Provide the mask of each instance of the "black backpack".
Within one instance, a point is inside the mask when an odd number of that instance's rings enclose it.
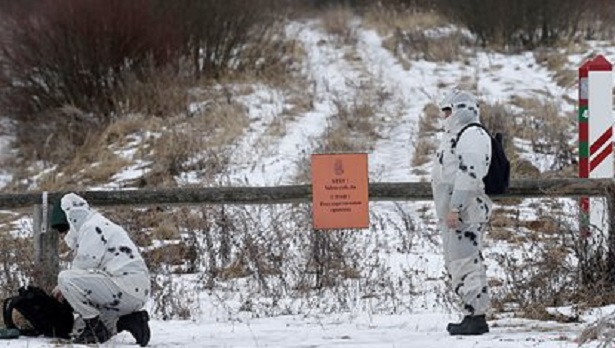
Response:
[[[11,297],[5,299],[3,303],[3,319],[6,327],[10,329],[18,329],[22,335],[29,336],[36,336],[43,335],[48,337],[69,338],[73,328],[74,320],[73,309],[67,301],[59,302],[40,288],[32,286],[18,288],[18,295]],[[13,310],[16,310],[24,316],[33,327],[31,330],[26,330],[16,327],[12,319]]]
[[[501,133],[496,133],[495,138],[481,123],[471,123],[462,128],[458,134],[456,139],[456,143],[458,142],[461,135],[467,128],[474,126],[482,128],[489,136],[491,140],[491,149],[492,149],[490,166],[486,175],[483,179],[485,187],[485,193],[489,195],[496,194],[503,194],[508,192],[510,180],[510,164],[503,147]]]

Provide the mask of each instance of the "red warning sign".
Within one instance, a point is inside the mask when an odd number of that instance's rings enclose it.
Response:
[[[316,154],[311,156],[313,216],[313,225],[315,229],[362,228],[369,228],[368,166],[367,154]]]

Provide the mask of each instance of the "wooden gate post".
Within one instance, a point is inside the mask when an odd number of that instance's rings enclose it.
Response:
[[[46,199],[46,195],[43,195],[43,204],[34,205],[33,218],[34,260],[35,267],[33,277],[34,281],[34,285],[39,286],[49,292],[54,288],[57,283],[57,277],[59,273],[59,265],[58,244],[59,236],[58,232],[49,227],[52,205],[47,204]]]

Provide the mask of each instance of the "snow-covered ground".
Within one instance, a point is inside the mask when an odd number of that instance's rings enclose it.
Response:
[[[351,101],[358,96],[358,81],[368,80],[388,95],[376,113],[382,121],[380,136],[369,153],[370,180],[381,182],[407,182],[425,180],[424,176],[413,174],[411,160],[415,150],[419,118],[426,104],[437,102],[447,90],[439,87],[443,85],[452,87],[465,78],[472,77],[483,100],[506,103],[513,95],[542,96],[562,100],[562,111],[571,112],[575,106],[564,101],[562,97],[576,98],[576,87],[562,88],[555,83],[551,72],[538,64],[531,53],[512,55],[479,52],[469,57],[467,63],[439,63],[415,60],[405,69],[390,52],[382,47],[382,38],[374,31],[357,28],[357,47],[340,45],[329,39],[316,22],[290,24],[287,32],[302,43],[307,54],[304,73],[312,85],[307,93],[313,93],[313,108],[299,115],[285,125],[286,130],[281,137],[266,140],[266,129],[284,113],[287,101],[284,92],[256,85],[253,93],[242,97],[252,121],[249,128],[234,149],[232,170],[218,180],[232,185],[267,186],[291,184],[298,172],[298,158],[305,158],[316,149],[316,140],[325,132],[328,118],[336,112],[335,100]],[[200,293],[197,300],[200,315],[189,321],[165,321],[153,317],[151,347],[209,347],[214,348],[265,347],[296,348],[363,347],[367,348],[410,347],[512,348],[523,347],[550,348],[579,347],[575,340],[588,323],[610,313],[613,309],[605,308],[604,312],[587,314],[582,324],[565,324],[501,316],[490,322],[492,333],[479,337],[450,337],[445,330],[447,322],[459,319],[453,310],[436,305],[429,296],[414,300],[403,314],[387,315],[375,314],[359,309],[348,313],[250,318],[233,306],[224,311],[211,304],[218,301],[209,293]],[[391,252],[391,267],[404,264],[412,269],[421,269],[426,278],[438,278],[442,271],[442,261],[437,247],[430,243],[418,242],[412,252],[404,255]],[[23,338],[16,340],[0,341],[0,347],[55,347],[58,343],[45,338]],[[112,347],[133,345],[129,334],[122,333],[103,346]],[[383,214],[396,208],[392,203],[373,204],[373,208]],[[413,216],[420,207],[430,207],[429,202],[404,205]],[[615,48],[604,48],[603,54],[615,59]],[[360,60],[351,62],[347,58],[353,49]],[[433,230],[434,226],[427,223],[419,229]],[[572,57],[571,64],[576,64],[580,57]],[[398,233],[384,229],[376,233]],[[596,347],[597,342],[586,346]]]
[[[565,325],[549,322],[540,322],[517,319],[504,319],[491,322],[491,333],[477,337],[453,337],[447,334],[442,325],[451,317],[442,314],[425,312],[411,315],[361,316],[351,318],[331,316],[320,318],[279,317],[221,322],[206,318],[196,321],[154,321],[151,325],[153,335],[149,347],[267,348],[399,348],[406,347],[429,348],[566,348],[579,347],[574,341],[579,330],[579,325]],[[57,347],[55,343],[48,339],[38,338],[21,338],[13,341],[0,341],[0,347]],[[134,347],[134,341],[128,333],[121,333],[102,346],[109,347]]]

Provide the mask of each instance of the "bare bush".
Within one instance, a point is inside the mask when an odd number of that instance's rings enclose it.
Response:
[[[467,26],[479,39],[484,44],[492,44],[512,48],[530,48],[553,45],[564,39],[571,39],[577,34],[579,27],[580,14],[584,13],[587,7],[587,1],[571,0],[556,0],[534,1],[528,0],[511,2],[503,0],[485,2],[478,0],[463,1],[447,0],[438,0],[438,8],[445,14]]]
[[[74,106],[67,105],[61,108],[49,109],[20,119],[16,128],[16,141],[21,157],[27,160],[42,161],[45,165],[58,164],[66,164],[80,147],[91,141],[90,136],[94,134],[104,126],[100,119],[94,114],[86,112]]]
[[[159,2],[163,12],[170,13],[182,33],[183,51],[183,56],[187,57],[194,75],[198,80],[201,76],[219,78],[227,71],[235,67],[244,52],[251,47],[258,47],[276,19],[277,9],[275,0],[256,0],[247,2],[240,0],[179,0],[171,2],[165,1]]]
[[[354,309],[357,304],[372,312],[402,312],[408,310],[409,301],[406,296],[416,284],[414,271],[406,270],[401,276],[392,273],[379,249],[373,249],[369,241],[380,240],[385,226],[395,225],[395,232],[405,239],[403,253],[408,253],[417,236],[412,219],[406,215],[401,225],[397,217],[383,217],[372,214],[372,228],[378,232],[345,230],[315,231],[311,225],[311,210],[305,204],[273,206],[218,206],[171,208],[161,206],[156,208],[112,210],[107,215],[125,226],[138,245],[144,249],[144,256],[152,275],[152,296],[155,300],[154,314],[164,319],[192,317],[199,309],[197,301],[186,301],[177,293],[191,295],[206,289],[210,295],[221,300],[223,308],[238,301],[242,304],[236,309],[257,316],[304,313],[308,311],[325,312],[336,312]],[[396,249],[397,243],[389,245],[386,237],[379,242],[379,247]],[[188,273],[189,277],[179,277]]]
[[[154,300],[153,312],[163,320],[171,320],[175,319],[186,320],[191,319],[199,309],[196,295],[192,284],[183,284],[178,281],[178,277],[173,274],[162,274],[156,276],[153,281],[152,292]]]
[[[300,70],[306,54],[300,42],[295,38],[288,36],[285,30],[285,23],[281,21],[275,21],[265,26],[266,30],[262,30],[258,36],[250,38],[250,40],[243,45],[241,54],[234,59],[234,69],[226,72],[230,79],[237,81],[253,78],[257,78],[261,82],[267,82],[272,84],[285,86],[287,88],[294,83],[297,83]]]
[[[27,160],[41,160],[55,164],[62,164],[94,135],[103,129],[115,116],[117,97],[124,90],[127,77],[143,78],[153,65],[163,65],[170,60],[175,46],[175,38],[166,26],[157,25],[158,15],[154,12],[149,0],[124,1],[116,0],[109,1],[95,0],[74,1],[70,0],[41,0],[34,6],[29,6],[27,2],[14,6],[3,14],[0,30],[0,63],[2,67],[0,75],[1,104],[7,115],[17,121],[17,144],[22,156]]]
[[[175,40],[163,26],[156,25],[157,21],[150,0],[127,1],[114,0],[110,1],[92,0],[77,1],[65,0],[56,1],[45,0],[39,2],[36,6],[23,11],[15,11],[8,17],[4,19],[2,51],[4,99],[4,104],[21,119],[38,112],[70,105],[89,111],[97,111],[106,116],[113,110],[112,95],[121,88],[126,73],[141,75],[144,68],[153,63],[164,63],[173,49]]]
[[[34,274],[33,243],[31,238],[20,237],[14,236],[4,230],[0,235],[0,265],[2,272],[3,285],[0,294],[5,299],[7,295],[14,294],[19,287],[31,280]]]
[[[85,144],[88,137],[97,135],[111,122],[129,112],[142,112],[148,115],[172,117],[184,111],[189,98],[186,77],[221,77],[225,72],[260,74],[270,68],[283,73],[289,51],[282,43],[285,39],[277,18],[272,6],[275,0],[250,1],[247,6],[244,1],[186,1],[186,7],[175,7],[183,4],[150,0],[124,1],[84,0],[41,0],[36,6],[16,5],[4,13],[1,31],[2,45],[0,49],[2,105],[9,115],[18,121],[18,145],[27,159],[63,163],[62,155],[72,153]],[[191,69],[191,74],[186,76],[186,69]],[[58,144],[49,149],[49,143]]]
[[[566,170],[575,164],[576,160],[576,150],[570,143],[570,139],[569,134],[572,134],[576,123],[576,116],[570,113],[566,114],[562,113],[559,102],[553,101],[549,98],[544,99],[526,98],[513,98],[512,104],[523,108],[523,117],[519,118],[519,122],[515,126],[515,134],[520,138],[529,140],[533,149],[534,153],[547,155],[556,154],[550,162],[547,170],[557,171]]]
[[[593,0],[591,4],[587,9],[587,11],[582,18],[580,23],[580,27],[583,33],[583,39],[591,40],[600,39],[607,40],[612,39],[615,33],[615,3],[609,0]]]
[[[594,229],[592,239],[580,236],[576,221],[568,216],[578,216],[569,212],[577,208],[570,203],[554,200],[537,204],[538,211],[537,230],[528,232],[524,229],[516,230],[515,235],[525,235],[524,243],[513,242],[515,251],[503,253],[495,256],[502,269],[506,279],[494,293],[494,307],[507,311],[513,311],[525,317],[536,319],[561,320],[576,320],[573,318],[559,318],[548,312],[548,307],[558,307],[575,303],[578,309],[600,306],[612,303],[615,293],[611,280],[612,274],[606,265],[609,261],[603,232]]]

